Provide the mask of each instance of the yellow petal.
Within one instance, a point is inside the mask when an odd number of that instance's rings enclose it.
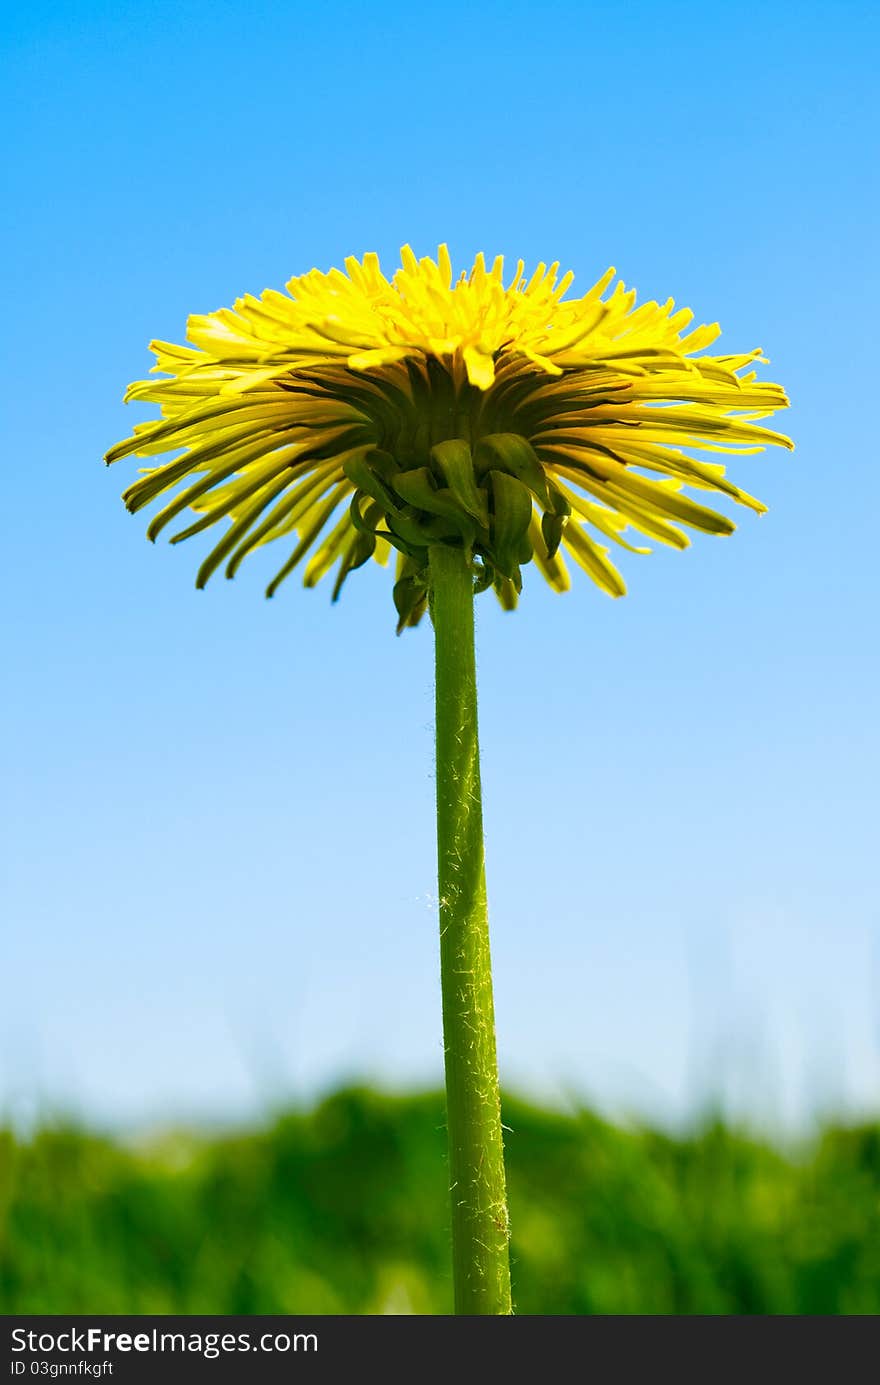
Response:
[[[475,347],[471,346],[464,348],[463,357],[469,381],[473,385],[482,390],[488,390],[494,382],[495,376],[494,360],[492,354],[487,354]]]

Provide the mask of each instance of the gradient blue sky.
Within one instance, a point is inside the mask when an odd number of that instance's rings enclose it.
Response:
[[[394,639],[389,578],[376,567],[355,576],[338,607],[293,580],[267,604],[260,561],[202,594],[193,589],[197,547],[152,548],[118,499],[134,468],[104,469],[101,454],[143,414],[119,402],[126,383],[146,372],[148,338],[182,339],[186,317],[372,248],[391,266],[403,241],[428,254],[444,238],[461,264],[479,250],[574,268],[582,292],[612,262],[644,298],[670,295],[723,326],[725,350],[763,345],[795,404],[785,421],[799,450],[742,460],[736,477],[771,505],[761,521],[745,511],[736,537],[624,562],[631,595],[615,604],[581,580],[561,599],[532,576],[515,617],[482,597],[478,615],[488,845],[500,1053],[507,1084],[673,1120],[713,1095],[759,1120],[802,1120],[816,1110],[880,1106],[880,953],[877,946],[877,457],[868,404],[876,394],[878,12],[874,4],[771,4],[755,9],[697,4],[175,5],[33,4],[5,14],[2,48],[7,211],[0,228],[6,272],[5,449],[4,911],[0,1107],[19,1116],[60,1104],[112,1122],[236,1114],[355,1075],[396,1083],[440,1081],[441,1057],[434,902],[430,629]]]

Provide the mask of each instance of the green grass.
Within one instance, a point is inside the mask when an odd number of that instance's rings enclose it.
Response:
[[[137,1149],[71,1126],[45,1128],[27,1142],[0,1131],[0,1310],[4,1313],[447,1313],[451,1304],[445,1175],[445,1141],[441,1096],[394,1097],[347,1089],[307,1112],[289,1113],[262,1129],[218,1136],[173,1136]],[[880,1127],[829,1128],[795,1159],[716,1123],[686,1138],[610,1125],[587,1113],[566,1116],[511,1100],[505,1102],[516,1310],[528,1314],[880,1314]]]

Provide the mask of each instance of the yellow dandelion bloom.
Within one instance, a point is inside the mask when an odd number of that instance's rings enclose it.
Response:
[[[336,565],[335,599],[348,573],[372,558],[384,564],[396,549],[395,599],[402,626],[416,623],[425,609],[428,546],[446,542],[472,553],[478,588],[493,586],[504,606],[514,606],[522,584],[521,567],[532,560],[556,591],[568,588],[567,556],[613,597],[625,594],[624,581],[609,557],[608,542],[642,554],[641,538],[684,549],[688,529],[729,535],[732,520],[683,493],[685,488],[725,496],[760,513],[765,506],[727,479],[723,465],[692,453],[753,453],[791,440],[758,422],[789,403],[780,385],[757,380],[753,365],[767,362],[759,349],[736,355],[703,355],[721,333],[718,325],[692,327],[690,310],[652,301],[639,305],[610,268],[582,298],[566,297],[574,276],[542,263],[528,278],[521,260],[506,287],[501,256],[488,267],[482,255],[455,280],[446,245],[434,261],[403,247],[401,268],[388,280],[374,254],[345,260],[346,272],[314,270],[258,297],[246,295],[229,308],[188,319],[188,347],[153,341],[155,379],[133,383],[125,400],[159,404],[162,418],[141,424],[105,458],[179,456],[148,468],[123,496],[130,512],[172,493],[147,528],[151,540],[187,509],[197,515],[171,542],[228,522],[197,573],[200,588],[222,564],[231,578],[247,554],[267,543],[286,539],[290,551],[266,590],[269,596],[303,559],[305,585],[312,586]]]

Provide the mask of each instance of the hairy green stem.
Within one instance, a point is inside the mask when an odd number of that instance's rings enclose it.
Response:
[[[456,1314],[502,1315],[511,1313],[507,1205],[500,1110],[485,875],[478,737],[472,572],[465,551],[438,544],[429,549],[429,572],[436,659],[436,769],[441,966],[455,1301]]]

